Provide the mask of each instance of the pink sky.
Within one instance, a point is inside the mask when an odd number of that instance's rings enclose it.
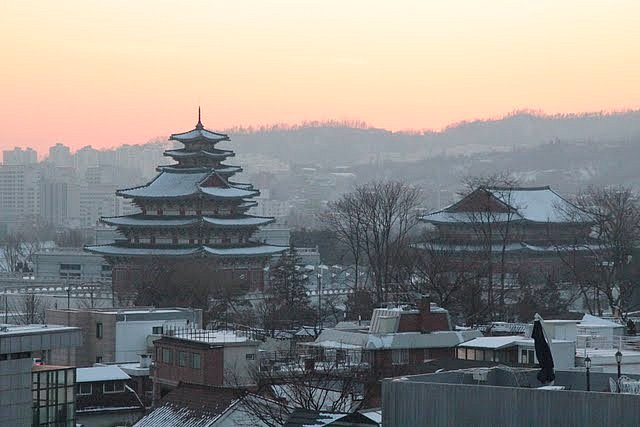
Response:
[[[41,152],[57,141],[76,149],[86,145],[109,147],[125,143],[142,143],[153,137],[190,129],[195,124],[197,105],[202,105],[205,125],[213,129],[276,123],[298,123],[305,120],[356,119],[389,129],[437,129],[460,120],[495,117],[526,107],[552,113],[640,109],[640,5],[638,1],[545,0],[391,1],[328,0],[182,1],[81,0],[47,1],[8,0],[0,2],[0,148],[29,145]]]

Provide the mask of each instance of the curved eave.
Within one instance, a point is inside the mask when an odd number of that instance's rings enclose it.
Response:
[[[194,151],[168,150],[163,153],[164,156],[170,157],[177,160],[178,159],[190,158],[205,157],[215,159],[224,160],[229,157],[235,157],[235,153],[232,151],[210,152],[204,150]]]
[[[219,228],[253,227],[261,226],[275,222],[275,218],[269,217],[246,216],[242,218],[225,218],[207,217],[203,217],[204,223]]]
[[[197,217],[187,218],[170,218],[159,216],[155,218],[135,216],[121,216],[119,217],[104,217],[100,218],[101,222],[110,225],[121,227],[132,227],[136,228],[138,227],[142,228],[151,227],[184,227],[193,225],[199,223],[201,218]]]
[[[135,257],[147,257],[151,256],[166,257],[171,257],[192,256],[202,252],[202,246],[197,246],[185,248],[160,248],[156,247],[152,248],[138,247],[122,246],[115,244],[108,244],[106,245],[101,245],[85,246],[84,249],[89,252],[105,256],[118,257],[118,256]]]
[[[259,195],[261,193],[256,190],[247,190],[240,188],[230,187],[226,188],[220,187],[199,187],[199,192],[210,197],[218,199],[241,199],[254,197]]]
[[[257,246],[235,247],[223,248],[207,246],[203,247],[204,252],[210,255],[223,258],[230,257],[236,258],[239,257],[256,257],[269,256],[284,252],[290,248],[286,246],[266,245],[255,245]]]
[[[162,165],[155,168],[159,173],[164,171],[169,172],[199,171],[208,171],[215,172],[222,175],[229,175],[242,172],[242,168],[238,166],[228,166],[224,165],[221,167],[216,168],[212,167],[179,167],[175,165]]]
[[[223,248],[197,245],[199,246],[176,248],[167,247],[161,248],[155,247],[151,248],[147,247],[135,247],[113,244],[107,245],[99,245],[85,246],[84,249],[89,252],[109,257],[176,257],[200,255],[201,254],[222,258],[244,258],[267,257],[286,251],[289,248],[285,246],[265,245],[260,245],[237,247],[227,247]]]
[[[202,141],[215,143],[223,141],[229,141],[230,139],[228,135],[220,133],[213,132],[205,129],[204,128],[200,129],[197,128],[192,130],[185,132],[173,134],[169,137],[169,140],[173,140],[184,143]]]

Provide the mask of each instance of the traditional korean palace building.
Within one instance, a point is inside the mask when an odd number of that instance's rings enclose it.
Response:
[[[273,222],[275,218],[249,215],[245,212],[258,203],[250,199],[260,194],[251,184],[235,182],[231,177],[243,169],[224,162],[235,155],[234,151],[218,148],[216,144],[230,140],[229,136],[204,129],[199,114],[198,123],[192,131],[170,135],[170,140],[180,142],[185,147],[165,151],[164,155],[173,158],[177,163],[158,167],[159,175],[146,185],[117,191],[117,195],[130,199],[141,211],[132,215],[100,218],[102,222],[116,227],[126,237],[112,244],[87,246],[85,250],[105,256],[113,266],[112,272],[114,292],[130,291],[145,264],[151,261],[167,264],[191,261],[198,265],[215,266],[225,280],[233,280],[240,277],[259,289],[264,283],[264,268],[272,255],[284,251],[285,247],[266,244],[251,239],[259,227]]]
[[[508,261],[514,261],[519,264],[525,259],[530,266],[556,268],[560,266],[559,253],[574,253],[583,256],[600,247],[590,236],[593,223],[587,214],[555,192],[549,186],[543,187],[480,187],[459,201],[441,210],[430,213],[422,217],[422,221],[433,225],[434,229],[430,235],[430,240],[418,246],[431,250],[441,251],[449,256],[458,257],[466,262],[476,259],[483,259],[489,256],[496,258],[505,255]]]

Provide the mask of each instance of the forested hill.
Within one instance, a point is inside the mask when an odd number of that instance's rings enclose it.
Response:
[[[315,123],[292,127],[283,126],[255,129],[229,129],[235,149],[240,153],[262,153],[286,162],[301,164],[340,165],[369,164],[391,159],[398,161],[410,161],[445,153],[450,154],[460,154],[498,150],[503,151],[535,146],[558,140],[580,142],[620,142],[640,140],[640,110],[607,114],[593,114],[548,116],[527,112],[516,113],[497,120],[481,120],[456,124],[438,132],[391,132],[386,130],[371,128],[358,124],[336,122],[326,123]]]

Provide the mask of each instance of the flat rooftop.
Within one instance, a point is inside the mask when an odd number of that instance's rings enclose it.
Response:
[[[24,325],[0,324],[0,337],[16,335],[39,334],[62,332],[68,331],[71,332],[80,330],[80,328],[61,325],[40,324]]]

